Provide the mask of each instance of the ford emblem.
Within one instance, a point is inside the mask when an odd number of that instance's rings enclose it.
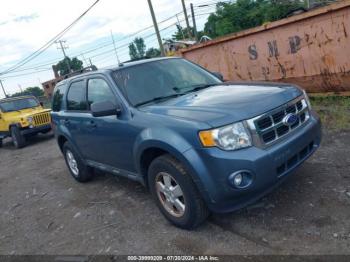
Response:
[[[295,124],[298,120],[298,116],[294,114],[289,114],[285,116],[282,121],[284,125],[289,126],[291,126]]]

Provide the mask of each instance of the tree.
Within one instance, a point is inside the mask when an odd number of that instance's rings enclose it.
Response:
[[[177,31],[172,35],[172,39],[177,41],[182,40],[189,39],[189,30],[188,28],[184,28],[180,25],[176,25],[177,29]],[[198,31],[197,33],[199,40],[204,34],[204,32],[202,31]],[[192,35],[194,35],[194,31],[193,27],[190,27],[190,31]]]
[[[73,72],[76,71],[83,69],[83,62],[77,58],[75,56],[72,60],[68,57],[66,57],[57,64],[56,66],[60,76],[62,76],[71,73],[69,70],[68,64],[69,64],[71,69]]]
[[[20,96],[31,95],[37,97],[39,97],[44,96],[44,92],[40,87],[34,86],[36,87],[29,87],[22,91],[23,92],[18,92],[12,95],[12,97],[16,97]]]
[[[181,40],[188,39],[189,37],[189,30],[192,34],[193,30],[192,26],[190,29],[190,30],[187,28],[183,28],[181,25],[177,24],[176,27],[177,27],[177,31],[172,35],[172,39],[175,40]]]
[[[146,52],[146,57],[149,58],[160,57],[161,55],[161,51],[159,49],[155,48],[149,48]]]
[[[136,60],[144,58],[145,56],[146,44],[145,46],[144,39],[142,38],[135,38],[133,42],[129,44],[129,53],[131,60]]]
[[[289,15],[293,11],[304,6],[304,1],[298,0],[238,0],[234,2],[218,3],[216,8],[216,12],[210,15],[204,29],[205,33],[206,34],[213,38],[240,31],[246,29],[261,25],[265,23],[281,19]]]

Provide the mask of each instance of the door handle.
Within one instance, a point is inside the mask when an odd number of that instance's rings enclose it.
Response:
[[[90,121],[88,125],[88,127],[93,129],[96,128],[97,128],[97,124],[93,121]]]
[[[66,126],[70,125],[71,121],[70,123],[70,120],[66,119],[64,121],[64,125],[68,125]]]

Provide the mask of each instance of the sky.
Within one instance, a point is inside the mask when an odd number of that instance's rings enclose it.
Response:
[[[112,42],[111,31],[116,42],[117,50],[120,60],[125,61],[129,59],[127,45],[136,37],[144,37],[147,48],[157,47],[157,40],[152,27],[152,21],[147,0],[100,0],[98,4],[60,39],[66,41],[66,52],[69,57],[78,57],[85,65],[89,63],[89,58],[98,68],[114,65],[117,61]],[[2,72],[37,50],[66,27],[84,12],[96,0],[62,0],[58,1],[50,0],[0,0],[1,11],[0,22],[0,72]],[[12,94],[20,91],[30,86],[41,86],[41,83],[54,77],[50,66],[63,59],[63,54],[55,43],[51,47],[35,59],[13,72],[0,76],[7,93]],[[176,30],[175,24],[179,20],[180,24],[185,27],[184,16],[182,12],[181,0],[152,0],[153,6],[161,33],[162,40],[169,38]],[[194,3],[198,29],[202,30],[209,13],[215,10],[215,1],[205,0],[185,0],[186,5],[189,9],[190,3]],[[150,28],[139,33],[134,33],[149,27]],[[4,97],[2,90],[0,90],[0,98]],[[164,22],[160,22],[172,16],[172,18]],[[176,13],[180,13],[177,18],[173,17]]]

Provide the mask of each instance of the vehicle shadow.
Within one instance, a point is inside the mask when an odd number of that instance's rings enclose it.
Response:
[[[53,138],[54,136],[55,135],[51,132],[50,132],[46,134],[39,134],[37,135],[26,139],[26,146],[23,148],[31,147],[40,143],[43,143]],[[2,150],[19,150],[14,147],[14,146],[11,138],[7,138],[3,140]]]
[[[264,223],[275,222],[276,217],[280,216],[287,219],[287,224],[289,223],[288,218],[293,216],[290,213],[291,210],[300,209],[300,207],[295,206],[295,202],[300,200],[300,191],[304,191],[307,186],[307,178],[304,173],[306,172],[305,168],[300,168],[299,173],[287,179],[281,186],[250,205],[236,211],[223,214],[219,213],[211,213],[206,223],[210,224],[245,238],[262,246],[269,246],[259,237],[254,237],[249,233],[245,233],[247,227],[245,224],[249,221],[251,225],[256,227],[263,226],[258,221],[263,218]],[[102,171],[96,170],[94,172],[94,185],[107,185],[114,191],[134,192],[131,194],[127,194],[134,199],[143,199],[147,196],[151,202],[151,196],[149,190],[137,182]],[[282,220],[274,225],[278,228],[281,224],[285,224]],[[300,188],[297,190],[294,188]]]

